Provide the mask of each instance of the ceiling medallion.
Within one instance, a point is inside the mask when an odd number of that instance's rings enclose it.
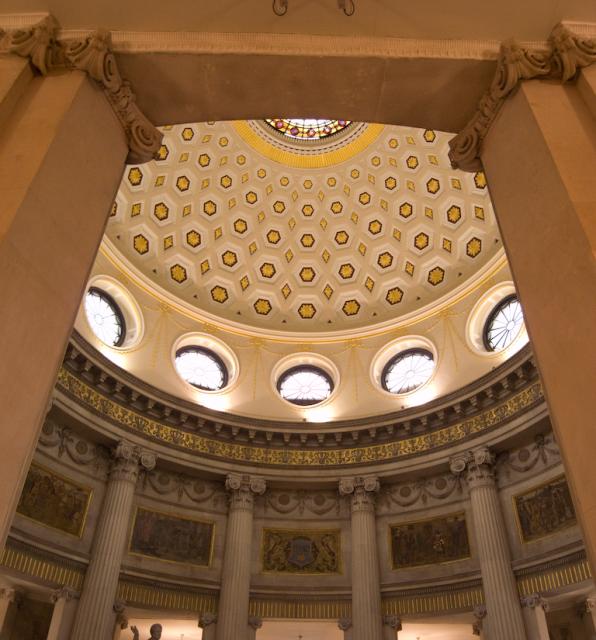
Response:
[[[354,0],[338,0],[338,5],[339,9],[343,11],[346,16],[352,16],[355,12],[355,5]],[[281,16],[286,15],[288,8],[289,0],[273,0],[273,10],[276,15]]]

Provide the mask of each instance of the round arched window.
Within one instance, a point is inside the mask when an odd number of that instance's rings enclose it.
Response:
[[[104,291],[98,288],[92,287],[88,291],[85,297],[85,310],[87,319],[93,332],[102,342],[111,347],[118,347],[123,344],[126,334],[126,330],[124,317],[120,309],[112,297]]]
[[[307,119],[294,119],[274,118],[272,119],[266,119],[265,122],[279,132],[290,138],[302,140],[319,140],[330,136],[343,130],[352,123],[348,120]]]
[[[309,365],[300,365],[291,368],[284,372],[277,381],[277,388],[282,398],[296,405],[307,406],[317,404],[325,400],[331,395],[334,385],[332,379],[323,369]]]
[[[216,391],[225,387],[228,382],[228,371],[222,359],[212,350],[196,346],[187,346],[180,349],[176,352],[175,361],[176,369],[181,378],[196,388],[206,391]]]
[[[389,392],[395,394],[403,394],[414,390],[422,386],[432,377],[435,367],[435,362],[432,354],[428,351],[424,349],[414,348],[399,353],[389,360],[383,369],[381,376],[381,382],[384,389]]]
[[[510,295],[497,304],[489,315],[486,321],[483,332],[483,340],[486,350],[494,352],[501,351],[508,347],[516,338],[519,334],[524,324],[523,311],[516,295]]]

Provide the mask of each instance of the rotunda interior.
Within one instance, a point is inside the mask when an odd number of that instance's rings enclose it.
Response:
[[[85,163],[90,179],[61,194],[57,177],[43,177],[35,206],[50,192],[58,210],[73,210],[72,243],[57,262],[87,251],[89,264],[64,268],[63,278],[79,278],[40,318],[70,306],[70,322],[46,322],[56,361],[33,447],[25,460],[0,559],[0,640],[495,640],[590,640],[596,637],[596,593],[591,570],[592,534],[579,475],[573,476],[555,387],[565,373],[551,379],[538,306],[506,210],[507,189],[492,162],[493,142],[508,112],[535,87],[560,88],[557,41],[548,31],[559,20],[573,20],[579,70],[564,79],[584,88],[572,109],[595,109],[596,16],[579,0],[564,10],[532,7],[542,27],[519,11],[518,36],[528,49],[506,48],[504,14],[490,26],[459,26],[445,42],[446,13],[416,28],[412,15],[398,38],[384,23],[398,16],[388,3],[341,0],[332,8],[311,8],[320,21],[309,27],[299,0],[273,1],[274,22],[257,32],[246,2],[227,33],[222,17],[235,10],[229,2],[207,14],[204,34],[172,14],[158,36],[150,17],[131,17],[129,8],[101,7],[112,31],[91,32],[102,12],[27,0],[19,10],[51,10],[56,18],[20,15],[0,20],[0,66],[22,64],[6,92],[0,78],[0,125],[16,132],[49,82],[82,82],[88,100],[102,100],[95,129],[88,116],[75,119],[68,148],[79,165],[77,148],[117,131],[120,165],[100,155]],[[466,71],[470,79],[460,96],[429,112],[404,98],[389,115],[397,80],[428,74],[430,85]],[[295,68],[311,47],[332,87],[317,104],[302,97],[306,79]],[[348,54],[349,22],[336,27],[338,19],[355,21],[362,65],[343,93],[332,70]],[[248,85],[269,65],[268,55],[278,56],[288,79],[271,70],[272,87],[259,108],[241,78],[245,64]],[[388,65],[377,96],[364,97],[367,55]],[[485,128],[475,126],[475,152],[460,133],[484,91],[479,114],[493,110]],[[230,61],[233,57],[239,84],[211,81]],[[94,200],[98,209],[96,229],[77,246],[77,224],[88,229]],[[549,45],[548,74],[528,71]],[[509,53],[524,70],[504,94],[510,76]],[[518,199],[527,210],[541,197],[537,189]],[[42,382],[34,383],[29,403],[43,397]],[[52,325],[65,324],[63,346]],[[0,169],[4,161],[5,132],[0,134]],[[47,113],[33,124],[43,131]],[[68,125],[52,125],[52,137]],[[463,1],[453,11],[471,10]]]

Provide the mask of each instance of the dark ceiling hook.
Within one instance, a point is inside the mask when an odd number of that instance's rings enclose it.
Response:
[[[355,12],[355,0],[338,0],[338,4],[339,8],[343,11],[346,16],[352,16]],[[289,0],[273,0],[273,9],[274,13],[278,16],[282,16],[287,13],[288,9]]]
[[[355,4],[354,0],[338,0],[339,8],[343,11],[346,16],[352,16],[355,12]]]
[[[288,9],[288,0],[273,0],[273,11],[277,16],[281,16],[285,15]]]

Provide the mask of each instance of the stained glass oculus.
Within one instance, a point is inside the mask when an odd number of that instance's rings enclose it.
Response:
[[[516,338],[519,334],[524,324],[523,312],[519,301],[514,294],[505,298],[498,304],[497,304],[488,317],[484,328],[483,337],[486,350],[495,352],[500,351],[508,347]]]
[[[422,349],[410,349],[399,353],[388,361],[382,372],[381,379],[382,385],[385,390],[395,394],[403,394],[414,390],[425,384],[431,377],[435,368],[435,362],[433,356],[429,351]]]
[[[333,390],[333,382],[330,376],[323,370],[314,366],[300,365],[289,369],[281,375],[276,386],[282,398],[294,404],[306,406],[320,403],[329,397]]]
[[[111,296],[105,292],[97,288],[90,288],[85,297],[85,310],[87,319],[92,330],[96,337],[109,346],[113,347],[117,347],[121,346],[125,338],[125,323],[123,315],[118,306]]]
[[[352,121],[346,120],[306,119],[292,119],[274,118],[272,119],[266,119],[265,122],[279,132],[290,138],[301,140],[319,140],[340,132],[350,125]]]
[[[206,391],[216,391],[226,387],[228,380],[228,371],[222,359],[214,352],[206,348],[195,346],[188,346],[178,350],[175,359],[175,366],[177,371],[181,378],[196,388]]]

